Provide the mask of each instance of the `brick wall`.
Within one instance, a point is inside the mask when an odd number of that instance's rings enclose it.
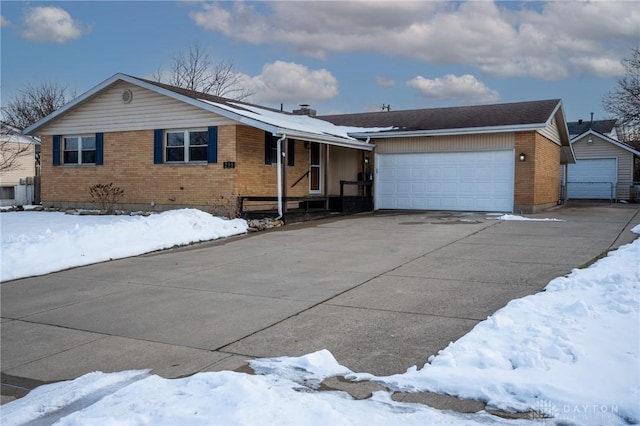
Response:
[[[534,206],[535,172],[535,132],[527,132],[525,133],[516,133],[515,138],[515,179],[514,202],[516,212],[520,211],[516,206]],[[526,157],[526,162],[519,161],[519,157],[522,152]]]
[[[93,185],[111,183],[125,190],[119,208],[150,209],[153,204],[155,209],[178,208],[188,206],[202,208],[217,213],[220,206],[235,205],[238,196],[277,196],[277,166],[265,164],[264,131],[244,125],[218,126],[218,164],[153,164],[154,139],[153,130],[132,131],[104,133],[104,166],[52,166],[52,136],[42,136],[42,200],[44,204],[65,207],[92,207],[88,188]],[[291,186],[309,170],[309,152],[302,141],[295,141],[295,166],[285,165],[287,196],[309,196],[309,180],[306,176],[293,187]],[[350,181],[355,179],[359,165],[360,152],[351,156],[354,169],[349,173]],[[274,203],[254,203],[252,207],[273,208]],[[223,162],[235,162],[235,168],[223,169]],[[335,175],[332,179],[337,180],[342,176]]]
[[[515,135],[515,190],[514,211],[526,213],[538,211],[556,204],[559,197],[560,173],[560,146],[536,132],[522,132]],[[519,157],[522,152],[526,157],[526,161],[519,161]]]
[[[42,136],[42,202],[46,205],[71,206],[83,206],[91,201],[88,188],[94,184],[111,182],[125,191],[121,201],[122,205],[149,206],[153,203],[164,208],[188,206],[195,206],[213,209],[220,204],[235,203],[235,177],[238,169],[223,169],[223,161],[235,161],[235,126],[219,126],[218,131],[218,164],[153,164],[153,130],[104,133],[104,166],[52,166],[52,136]]]
[[[237,148],[236,153],[238,174],[236,187],[239,194],[249,196],[277,196],[277,171],[275,163],[271,165],[265,164],[264,137],[264,131],[246,126],[237,126],[236,130],[237,142]],[[307,176],[303,179],[293,188],[290,187],[308,170],[308,153],[302,141],[295,141],[295,166],[285,165],[288,196],[303,196],[308,195],[308,189],[309,185]]]
[[[535,133],[536,142],[535,146],[536,152],[536,159],[534,204],[537,206],[553,205],[557,204],[559,198],[560,176],[560,165],[561,147],[541,134]]]

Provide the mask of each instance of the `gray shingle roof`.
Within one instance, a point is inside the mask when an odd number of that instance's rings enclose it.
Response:
[[[613,119],[607,120],[583,121],[572,122],[568,122],[567,124],[570,135],[579,135],[586,132],[591,129],[599,133],[603,134],[607,134],[611,132],[614,128],[617,120]]]
[[[421,130],[437,130],[469,128],[520,125],[545,123],[550,117],[560,102],[558,99],[486,105],[440,108],[363,113],[320,116],[316,117],[338,125],[365,127],[387,127],[392,126],[406,131]]]

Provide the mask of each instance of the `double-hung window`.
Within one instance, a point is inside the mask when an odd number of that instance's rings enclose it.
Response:
[[[96,164],[96,135],[87,135],[85,136],[68,136],[64,137],[63,154],[63,164]]]
[[[208,138],[208,130],[171,130],[165,132],[166,138],[165,151],[165,161],[169,163],[202,162],[207,162]]]

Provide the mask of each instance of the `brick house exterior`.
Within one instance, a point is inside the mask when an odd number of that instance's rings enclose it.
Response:
[[[310,117],[301,117],[248,104],[188,91],[157,83],[118,74],[55,113],[26,129],[26,133],[42,135],[42,203],[47,206],[87,208],[97,207],[90,198],[89,189],[92,185],[111,183],[125,191],[117,207],[124,209],[160,210],[183,207],[196,207],[218,214],[235,214],[239,196],[272,198],[277,195],[276,139],[287,137],[281,148],[286,156],[282,161],[282,181],[288,182],[284,196],[290,198],[316,197],[325,199],[336,194],[339,180],[355,180],[363,168],[363,153],[373,150],[373,145],[349,137],[337,127]],[[318,191],[310,195],[309,152],[314,149],[321,153],[323,162]],[[170,139],[175,133],[183,139],[179,161],[171,161],[172,149]],[[274,208],[274,201],[245,202],[246,209]],[[190,145],[195,136],[209,135],[205,146]],[[323,131],[316,131],[313,124],[301,127],[300,123],[318,123]],[[207,153],[193,161],[198,149],[203,149]],[[84,155],[89,155],[87,165],[83,160]],[[329,125],[334,134],[325,132]],[[90,145],[89,154],[83,148]]]
[[[341,187],[340,181],[361,181],[370,172],[374,175],[373,190],[376,209],[453,210],[535,212],[557,204],[560,199],[560,165],[575,161],[560,100],[552,100],[480,106],[369,113],[319,117],[303,116],[195,92],[118,73],[64,107],[26,129],[25,133],[42,137],[42,204],[65,207],[95,207],[88,192],[91,185],[111,183],[125,190],[119,208],[144,210],[194,207],[220,214],[235,215],[241,199],[242,210],[295,207],[302,201],[323,199],[327,208],[331,197],[365,195],[365,188],[354,186]],[[281,170],[277,169],[277,146],[281,146]]]

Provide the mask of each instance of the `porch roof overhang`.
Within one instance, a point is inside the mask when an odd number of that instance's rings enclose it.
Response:
[[[275,136],[285,136],[292,139],[314,142],[323,144],[351,148],[366,151],[371,151],[374,149],[375,145],[355,139],[351,140],[337,137],[333,137],[326,135],[318,135],[306,132],[302,132],[284,128],[277,128],[273,131],[266,129],[262,130],[270,131]]]
[[[242,123],[271,133],[275,136],[285,136],[289,138],[367,151],[372,151],[375,146],[367,142],[370,138],[362,138],[368,140],[363,141],[349,135],[350,131],[356,130],[356,128],[334,125],[325,121],[304,115],[290,115],[256,107],[238,104],[236,108],[225,104],[221,104],[205,100],[200,101],[234,115],[233,119]],[[358,128],[359,132],[366,129]]]

